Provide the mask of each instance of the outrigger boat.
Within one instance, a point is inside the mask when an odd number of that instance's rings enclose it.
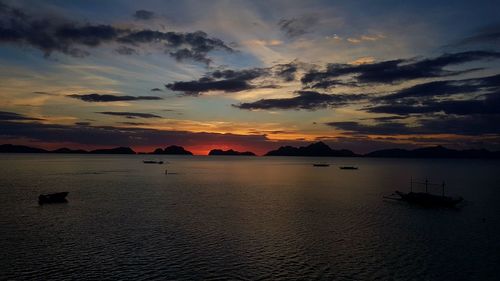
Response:
[[[143,163],[146,164],[162,164],[165,162],[161,161],[145,160],[143,160]]]
[[[405,201],[412,204],[417,204],[432,207],[454,207],[458,204],[463,201],[463,197],[455,197],[445,196],[445,183],[439,184],[430,183],[427,179],[423,182],[416,182],[411,179],[410,184],[410,192],[407,193],[399,191],[395,191],[391,196],[384,196],[385,199],[388,199],[401,201]],[[427,191],[429,186],[442,186],[442,195],[431,194]],[[413,184],[418,184],[425,185],[425,192],[413,192]]]
[[[38,200],[38,202],[41,206],[42,204],[59,203],[65,203],[67,202],[66,197],[68,194],[68,192],[58,192],[60,193],[43,194],[39,195]]]
[[[329,167],[330,165],[331,164],[323,163],[314,163],[313,166],[316,167]]]
[[[358,167],[352,166],[341,166],[340,169],[347,170],[358,170]]]

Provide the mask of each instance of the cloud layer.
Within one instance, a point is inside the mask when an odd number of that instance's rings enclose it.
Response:
[[[346,104],[347,102],[366,98],[366,95],[346,94],[325,94],[313,91],[296,91],[296,97],[275,99],[262,99],[254,102],[238,104],[232,106],[242,109],[286,109],[302,109],[313,110],[331,107],[338,107]]]
[[[106,115],[118,116],[122,116],[128,118],[128,119],[145,118],[164,118],[160,116],[155,114],[148,113],[128,112],[114,112],[106,111],[104,112],[96,112],[98,113]]]
[[[94,93],[92,94],[75,94],[67,95],[68,97],[76,99],[79,99],[86,102],[107,102],[128,101],[151,100],[159,100],[163,99],[161,97],[153,96],[126,96],[128,95],[123,96],[107,94],[100,94]]]
[[[469,51],[460,53],[444,54],[435,58],[415,60],[417,59],[400,59],[371,63],[357,65],[345,64],[329,64],[325,71],[318,71],[314,70],[307,73],[302,77],[301,81],[305,84],[318,83],[340,78],[353,78],[356,83],[393,83],[422,78],[444,77],[462,74],[477,69],[455,70],[448,70],[444,67],[457,65],[475,61],[484,60],[500,59],[500,53],[487,51]]]
[[[63,18],[30,15],[19,9],[8,6],[0,3],[0,43],[6,43],[30,46],[42,51],[45,56],[50,56],[53,52],[57,52],[76,57],[81,57],[89,55],[88,48],[94,48],[104,44],[123,44],[130,45],[117,48],[117,53],[129,55],[136,52],[129,46],[139,46],[144,44],[161,46],[165,51],[179,61],[190,59],[205,63],[209,63],[208,53],[214,50],[219,50],[231,52],[234,50],[218,38],[210,38],[204,31],[188,32],[165,32],[148,29],[136,29],[117,27],[110,25],[102,24],[80,23]],[[143,19],[153,16],[144,11],[137,11],[135,16]]]

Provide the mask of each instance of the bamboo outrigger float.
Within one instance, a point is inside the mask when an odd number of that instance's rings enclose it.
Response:
[[[411,179],[410,182],[410,192],[408,193],[403,192],[399,191],[395,191],[391,196],[384,196],[385,199],[388,199],[401,201],[405,201],[412,204],[416,204],[433,207],[455,207],[459,203],[463,201],[463,197],[451,197],[445,195],[445,184],[444,180],[441,184],[430,183],[427,179],[423,182],[416,182]],[[442,194],[440,195],[432,194],[428,192],[429,186],[441,186],[442,190]],[[416,184],[425,185],[425,192],[413,192],[413,185]]]

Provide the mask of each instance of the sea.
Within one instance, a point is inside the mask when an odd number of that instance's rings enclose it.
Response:
[[[272,157],[212,156],[113,155],[0,154],[0,280],[500,280],[500,161],[496,160]],[[428,208],[382,198],[396,190],[410,191],[410,179],[441,184],[444,180],[446,195],[461,196],[466,200],[457,208]],[[69,191],[66,204],[37,205],[38,194]],[[163,160],[164,164],[143,164],[142,160]],[[429,192],[441,194],[441,186],[429,186]],[[358,170],[339,170],[339,166],[358,166]],[[313,167],[318,162],[329,163],[330,167]],[[426,189],[420,185],[413,185],[413,191]]]

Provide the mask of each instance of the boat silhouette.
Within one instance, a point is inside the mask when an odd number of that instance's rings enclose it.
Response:
[[[165,162],[161,161],[147,160],[143,160],[143,163],[146,164],[162,164]]]
[[[347,170],[357,170],[358,168],[359,167],[351,166],[341,166],[340,169]]]
[[[452,208],[463,201],[463,197],[453,197],[445,195],[445,183],[440,184],[430,183],[427,179],[423,182],[417,182],[412,179],[410,181],[410,192],[406,192],[396,191],[390,196],[384,196],[385,199],[389,199],[393,200],[404,201],[412,204],[416,204],[431,207],[447,207]],[[441,195],[433,194],[429,193],[428,190],[429,186],[441,186],[442,190]],[[413,186],[415,184],[425,185],[425,192],[413,192]]]
[[[69,192],[58,192],[60,193],[43,194],[39,195],[38,199],[38,203],[41,205],[45,204],[58,203],[65,203],[67,202],[66,197],[67,196]]]
[[[314,163],[313,166],[316,167],[329,167],[330,165],[331,164],[323,163]]]

